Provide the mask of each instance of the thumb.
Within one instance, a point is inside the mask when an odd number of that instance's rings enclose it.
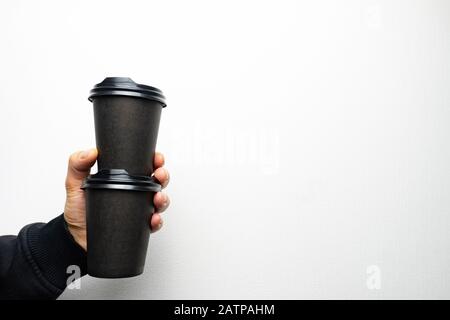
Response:
[[[96,148],[77,152],[71,155],[69,159],[67,175],[66,180],[66,190],[79,190],[84,179],[88,176],[90,172],[90,168],[94,165],[97,158],[98,152]]]

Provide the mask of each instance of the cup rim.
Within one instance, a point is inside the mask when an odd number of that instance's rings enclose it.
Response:
[[[114,189],[118,190],[141,191],[146,191],[157,192],[161,191],[161,186],[154,177],[131,175],[124,169],[103,169],[97,173],[89,176],[85,179],[80,189]]]
[[[93,89],[90,90],[90,94],[88,98],[89,101],[93,102],[96,97],[107,96],[128,96],[147,99],[149,100],[156,101],[161,103],[163,108],[166,107],[165,97],[160,89],[147,85],[141,84],[134,82],[131,78],[125,77],[107,77],[101,82],[95,85]]]

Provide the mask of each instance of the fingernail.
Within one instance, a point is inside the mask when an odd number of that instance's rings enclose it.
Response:
[[[159,225],[158,224],[158,229],[161,229],[163,225],[163,221],[161,218]]]
[[[87,149],[89,150],[82,151],[79,155],[79,159],[83,160],[84,159],[88,157],[90,153],[91,149]]]
[[[166,183],[168,183],[170,179],[170,177],[168,169],[164,168],[166,176]]]

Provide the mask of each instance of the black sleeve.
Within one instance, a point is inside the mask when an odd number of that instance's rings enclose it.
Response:
[[[18,236],[0,236],[0,299],[55,299],[64,291],[68,277],[74,272],[67,273],[68,266],[74,265],[79,267],[82,275],[86,275],[86,253],[74,240],[67,228],[63,215],[62,214],[48,223],[36,223],[25,226],[20,232]]]

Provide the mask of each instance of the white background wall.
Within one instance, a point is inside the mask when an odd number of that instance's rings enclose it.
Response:
[[[165,217],[165,228],[151,238],[145,275],[132,279],[110,280],[83,278],[81,290],[67,290],[62,299],[123,298],[450,298],[450,92],[450,2],[446,1],[110,1],[9,1],[0,2],[0,166],[1,234],[16,233],[26,223],[49,220],[63,211],[66,162],[70,152],[94,146],[93,112],[87,98],[90,88],[106,76],[131,76],[135,81],[160,87],[169,99],[163,114],[157,150],[164,152],[173,178],[168,190],[173,202]],[[369,290],[367,268],[374,265],[380,270],[381,289]]]

